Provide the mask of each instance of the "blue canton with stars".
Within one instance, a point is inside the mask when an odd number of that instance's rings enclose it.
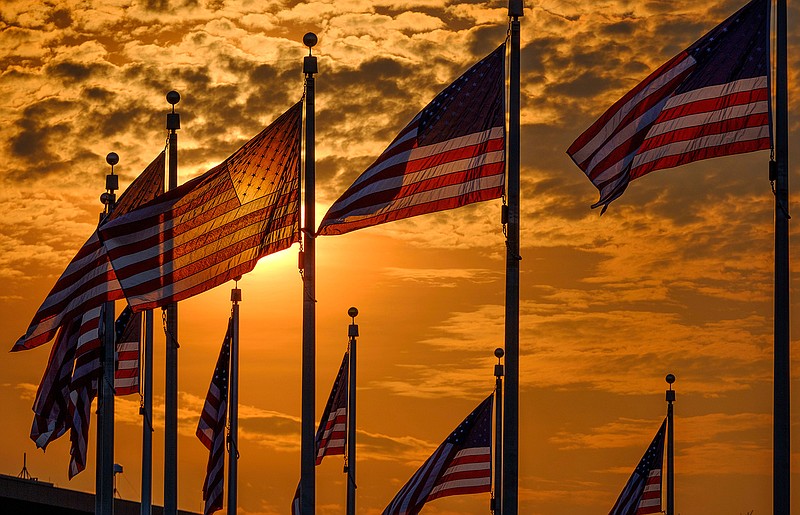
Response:
[[[493,399],[493,395],[490,395],[472,412],[461,423],[449,436],[446,441],[455,447],[460,448],[487,447],[491,446],[492,413]]]
[[[769,76],[769,17],[771,4],[769,0],[753,0],[691,46],[685,51],[697,61],[696,69],[677,90],[677,94],[708,86],[720,85],[742,79]]]

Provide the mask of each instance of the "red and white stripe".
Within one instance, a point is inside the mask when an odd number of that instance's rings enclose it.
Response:
[[[323,457],[329,455],[342,455],[345,453],[347,424],[347,406],[337,408],[329,414],[318,447],[316,459],[317,464],[321,463]]]
[[[419,114],[398,136],[384,152],[331,207],[320,225],[318,235],[341,234],[364,227],[438,211],[450,209],[476,202],[498,198],[503,195],[505,166],[505,138],[504,127],[499,127],[425,146],[418,146],[417,136]]]
[[[661,487],[662,483],[661,476],[661,468],[651,470],[649,474],[642,494],[641,499],[637,505],[635,515],[643,515],[653,513],[661,513],[661,494],[662,492]]]
[[[101,235],[117,276],[134,311],[149,309],[188,298],[219,285],[252,270],[260,257],[287,248],[299,239],[299,174],[302,103],[298,103],[224,162],[201,176],[167,193],[154,202],[106,224],[101,229]]]
[[[141,312],[132,315],[125,330],[120,338],[116,343],[116,365],[114,381],[115,393],[117,396],[139,393],[140,359],[140,346],[142,316]]]
[[[457,453],[431,491],[427,498],[428,501],[442,497],[474,493],[489,492],[491,488],[491,478],[492,455],[490,447],[476,447],[461,450]]]

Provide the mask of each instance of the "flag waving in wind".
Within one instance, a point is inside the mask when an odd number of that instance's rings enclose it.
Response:
[[[403,487],[383,512],[383,515],[415,515],[420,512],[426,502],[442,497],[475,493],[489,492],[491,487],[491,472],[492,456],[491,447],[493,394],[488,397],[453,431]]]
[[[378,158],[331,207],[321,222],[318,235],[341,234],[361,228],[432,212],[450,209],[477,202],[501,197],[504,190],[505,158],[505,66],[505,43],[471,68],[444,90],[413,119]]]
[[[163,195],[154,201],[103,226],[100,235],[125,295],[134,311],[153,308],[185,299],[224,283],[253,269],[259,258],[289,247],[299,239],[299,181],[302,102],[298,102],[275,121],[219,165],[200,176]]]
[[[349,353],[345,352],[342,362],[321,418],[315,440],[316,454],[316,465],[320,464],[325,456],[332,455],[345,455],[347,427],[348,379],[349,375]],[[292,515],[300,515],[300,485],[298,485],[292,504]]]
[[[139,393],[140,356],[142,313],[134,313],[128,305],[116,320],[115,325],[116,339],[115,337],[116,349],[115,372],[114,383],[115,395],[119,396]]]
[[[753,0],[728,19],[658,69],[618,101],[573,143],[566,152],[600,191],[600,200],[591,207],[606,206],[622,194],[631,181],[655,170],[673,167],[704,159],[772,148],[769,78],[769,52],[770,0]]]
[[[662,468],[666,425],[666,418],[656,435],[628,481],[612,509],[609,515],[642,515],[662,512],[661,505]]]
[[[229,375],[230,367],[230,343],[232,335],[232,320],[230,318],[227,331],[225,336],[203,408],[196,432],[198,438],[209,451],[206,475],[203,486],[204,514],[208,515],[223,508],[224,480],[224,463]]]

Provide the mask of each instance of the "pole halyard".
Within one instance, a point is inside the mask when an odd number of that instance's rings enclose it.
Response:
[[[494,496],[492,500],[492,511],[494,515],[498,515],[502,514],[502,496],[503,448],[502,442],[503,430],[503,384],[504,368],[501,361],[505,353],[503,348],[496,348],[494,354],[498,359],[494,372],[496,378],[495,399],[495,434],[494,479]]]
[[[673,403],[676,398],[675,392],[672,388],[672,384],[676,381],[674,374],[668,374],[665,380],[670,386],[666,393],[666,400],[668,404],[667,417],[667,471],[666,488],[667,492],[666,499],[666,515],[674,515],[674,454],[674,428]]]
[[[233,515],[237,513],[238,492],[238,391],[239,365],[239,303],[242,299],[241,289],[238,288],[238,282],[240,278],[236,278],[237,286],[231,290],[232,314],[230,352],[229,398],[228,397],[229,412],[228,457],[229,461],[228,476],[228,496],[227,513]]]
[[[313,515],[315,511],[315,457],[316,453],[314,420],[315,414],[315,270],[315,117],[315,80],[314,76],[317,72],[317,58],[311,54],[311,49],[317,42],[317,37],[312,33],[306,33],[302,40],[309,50],[309,55],[304,57],[303,70],[305,77],[305,149],[304,192],[303,264],[303,320],[302,343],[301,428],[301,479],[300,483],[301,515]]]

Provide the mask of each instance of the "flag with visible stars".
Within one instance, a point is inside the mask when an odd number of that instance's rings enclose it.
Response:
[[[500,198],[504,193],[505,152],[505,43],[471,68],[445,89],[410,122],[371,166],[367,168],[331,207],[320,224],[318,235],[335,235],[366,227],[428,213],[446,210],[481,201]]]
[[[489,492],[491,487],[492,453],[491,449],[493,394],[488,397],[453,431],[403,487],[383,512],[383,515],[417,515],[427,502],[442,497],[475,493]]]
[[[665,419],[656,435],[628,481],[612,509],[609,515],[642,515],[662,512],[661,504],[662,484],[662,468],[666,425],[667,421]]]
[[[140,349],[142,314],[133,312],[130,306],[126,307],[115,322],[115,335],[116,351],[114,385],[115,395],[119,396],[139,393],[140,357]]]
[[[299,239],[299,185],[302,104],[301,100],[219,165],[137,209],[104,225],[99,233],[125,295],[134,311],[150,309],[188,298],[249,272],[261,257],[287,248]]]
[[[566,152],[600,191],[600,200],[591,207],[603,206],[603,210],[624,192],[629,182],[650,172],[710,158],[768,149],[772,147],[769,77],[770,0],[753,0],[728,19],[658,69],[618,101],[573,143]]]
[[[229,323],[198,425],[196,435],[203,444],[209,451],[209,458],[203,487],[204,513],[206,515],[222,509],[224,492],[224,464],[227,412],[228,391],[230,358],[230,343],[232,335],[232,318]]]

